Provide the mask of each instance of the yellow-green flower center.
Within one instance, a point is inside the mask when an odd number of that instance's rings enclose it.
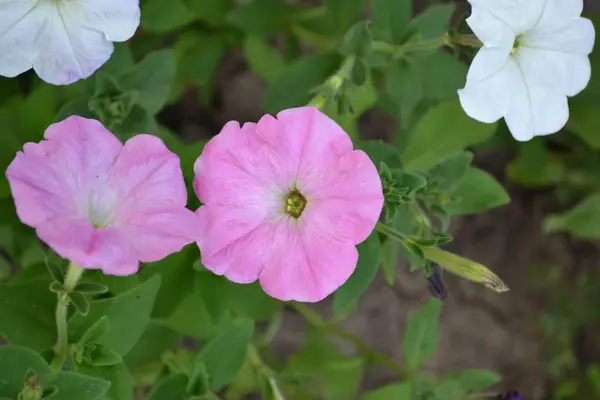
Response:
[[[296,219],[300,217],[306,206],[307,202],[306,198],[296,189],[292,189],[285,197],[285,202],[284,206],[286,214]]]

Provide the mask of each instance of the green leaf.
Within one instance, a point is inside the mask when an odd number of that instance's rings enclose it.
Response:
[[[335,313],[340,313],[355,303],[358,299],[366,290],[375,277],[381,261],[381,247],[377,234],[371,234],[365,241],[357,246],[359,257],[356,268],[351,276],[335,293],[333,307]]]
[[[86,318],[77,313],[70,319],[68,324],[71,341],[76,341],[83,336],[83,333],[99,319],[106,315],[109,322],[109,328],[97,341],[122,356],[126,355],[140,338],[150,320],[150,316],[161,281],[160,277],[156,276],[130,291],[114,297],[90,302],[90,312]]]
[[[185,399],[186,397],[186,391],[188,379],[185,375],[173,375],[162,379],[158,383],[153,386],[152,390],[148,396],[147,400]]]
[[[44,359],[40,357],[37,353],[25,348],[7,345],[0,346],[0,397],[15,399],[23,389],[27,372],[32,371],[39,376],[47,375],[51,372],[50,368]]]
[[[324,0],[323,3],[332,19],[336,32],[342,33],[348,30],[364,13],[367,5],[365,0]]]
[[[589,380],[595,396],[596,397],[600,398],[600,366],[598,365],[590,365],[592,366],[588,367],[587,374],[588,380]]]
[[[194,12],[196,17],[201,20],[207,22],[214,24],[219,24],[224,22],[225,17],[231,6],[231,2],[228,0],[184,0],[190,9]]]
[[[105,334],[109,327],[108,317],[103,316],[99,319],[85,331],[79,343],[84,344],[96,342]]]
[[[251,342],[254,331],[254,323],[250,320],[241,320],[221,332],[203,348],[197,358],[197,362],[203,362],[211,379],[211,390],[218,390],[233,380],[242,366],[246,358],[247,350]],[[226,357],[222,356],[227,353]]]
[[[319,53],[300,59],[286,68],[282,75],[270,85],[264,97],[262,105],[266,112],[275,114],[284,109],[306,105],[314,95],[308,91],[322,84],[327,78],[335,73],[340,66],[342,60],[339,54],[332,52]]]
[[[450,21],[455,9],[455,4],[436,4],[429,7],[410,22],[408,30],[417,32],[417,36],[420,40],[424,40],[442,38],[448,30]]]
[[[107,292],[108,292],[108,287],[106,285],[99,283],[81,283],[76,286],[75,291],[87,294],[103,294]]]
[[[412,16],[412,0],[372,0],[372,19],[371,28],[373,35],[376,39],[388,42],[394,44],[400,44],[410,20]]]
[[[400,114],[400,119],[402,126],[406,128],[410,125],[414,110],[422,97],[422,93],[421,74],[420,70],[409,63],[405,60],[401,59],[395,61],[389,65],[387,74],[386,89],[389,96],[397,106]]]
[[[115,76],[117,76],[125,72],[134,67],[134,59],[130,49],[126,43],[114,43],[114,51],[109,60],[102,66],[101,71],[109,74]]]
[[[566,167],[563,163],[559,156],[553,154],[547,149],[545,140],[540,137],[524,143],[519,143],[516,157],[508,165],[506,171],[510,179],[524,186],[533,187],[540,187],[559,184],[564,179]]]
[[[84,316],[88,315],[89,309],[89,303],[86,297],[82,293],[78,292],[69,292],[68,296],[71,302],[77,311],[79,313]]]
[[[110,387],[111,383],[105,380],[91,377],[72,372],[58,372],[42,376],[41,381],[43,387],[48,388],[53,386],[57,388],[57,393],[50,398],[53,400],[104,400],[106,394]]]
[[[429,171],[429,185],[437,190],[451,195],[459,186],[463,181],[468,171],[473,158],[473,153],[465,151],[457,154],[446,159],[441,163]]]
[[[439,338],[439,318],[442,306],[442,302],[437,299],[431,299],[426,303],[410,315],[404,335],[403,344],[403,349],[407,367],[411,370],[415,370],[418,368],[433,355],[437,347]]]
[[[362,396],[360,400],[413,400],[413,395],[412,384],[409,382],[404,382],[402,383],[397,383],[382,387],[374,391],[368,393]]]
[[[357,148],[365,151],[374,164],[378,166],[383,162],[391,168],[397,168],[401,166],[400,155],[397,148],[388,143],[384,142],[381,140],[360,140],[356,145]]]
[[[472,369],[474,370],[466,370],[456,371],[446,376],[436,387],[436,393],[445,398],[452,399],[454,398],[461,399],[473,393],[486,389],[500,381],[501,377],[493,371]]]
[[[419,122],[414,133],[410,137],[402,155],[402,159],[407,170],[428,169],[438,164],[448,157],[454,155],[468,146],[482,142],[490,138],[495,133],[496,124],[484,124],[467,117],[458,101],[450,101],[442,103],[428,111]]]
[[[264,292],[258,283],[248,284],[235,284],[227,282],[231,286],[230,295],[231,307],[235,310],[236,314],[245,317],[258,321],[269,321],[275,313],[281,310],[283,306],[282,302],[278,301],[264,293]],[[223,298],[221,297],[216,300],[223,302]]]
[[[143,107],[151,114],[157,113],[165,104],[169,96],[175,72],[175,60],[171,50],[159,50],[149,54],[139,63],[132,69],[119,77],[119,82],[125,91],[130,90],[139,92],[138,103]],[[170,2],[168,6],[173,6]]]
[[[45,264],[52,279],[57,282],[62,283],[64,278],[64,271],[62,267],[63,266],[62,259],[53,257],[50,255],[45,259]]]
[[[249,36],[247,36],[243,44],[243,50],[246,61],[252,70],[262,79],[267,83],[271,83],[277,80],[285,70],[287,65],[285,60],[279,52],[274,49],[264,40],[260,38]]]
[[[274,35],[288,24],[291,7],[278,0],[256,0],[237,7],[227,14],[226,19],[229,23],[243,31],[249,35],[260,37],[266,37]]]
[[[130,351],[125,358],[125,362],[130,368],[135,369],[160,360],[162,354],[169,349],[174,347],[180,339],[180,335],[176,332],[168,327],[156,321],[151,321],[144,332],[140,339]]]
[[[0,336],[10,344],[22,346],[38,351],[51,347],[55,343],[56,328],[54,316],[55,312],[56,296],[48,290],[49,280],[35,280],[27,282],[4,285],[0,285]]]
[[[99,344],[91,345],[93,348],[88,357],[89,358],[88,363],[91,365],[99,367],[112,366],[121,363],[122,359],[120,355],[116,354],[111,350],[104,346]]]
[[[457,215],[480,213],[492,208],[510,203],[510,197],[506,191],[491,175],[486,172],[476,168],[470,168],[465,175],[463,180],[453,194],[457,200],[452,202],[445,207],[450,214]]]
[[[148,264],[138,274],[141,279],[145,281],[156,276],[161,276],[162,282],[156,298],[152,315],[155,318],[168,318],[176,309],[179,304],[192,292],[194,283],[194,272],[191,267],[194,261],[199,258],[197,246],[187,246],[182,251],[172,254],[160,261]]]
[[[364,20],[353,25],[344,36],[342,43],[339,50],[347,57],[354,56],[360,58],[364,57],[371,52],[373,38],[369,29],[369,23]]]
[[[195,20],[196,16],[194,12],[188,6],[184,0],[170,0],[166,2],[163,0],[149,0],[144,3],[143,12],[141,15],[141,27],[149,32],[164,33],[182,28]]]
[[[573,208],[566,212],[561,214],[552,214],[546,218],[544,226],[547,232],[567,232],[577,237],[584,239],[595,239],[600,238],[600,193],[594,193],[585,198]]]
[[[56,86],[48,85],[40,85],[31,92],[18,109],[18,119],[19,133],[20,137],[23,142],[39,142],[42,138],[45,131],[50,124],[54,122],[54,118],[58,110],[57,106],[58,94]]]
[[[596,104],[588,103],[584,103],[581,101],[576,101],[570,108],[571,112],[567,126],[568,129],[572,131],[591,147],[596,150],[600,149],[600,135],[598,135],[598,128],[600,125],[600,113],[598,113],[598,107]]]
[[[457,90],[464,86],[468,68],[466,64],[457,57],[447,51],[439,50],[430,55],[413,61],[413,66],[421,72],[422,95],[425,99],[440,100],[446,100],[455,99],[457,94]]]
[[[134,393],[134,380],[126,366],[123,364],[118,364],[108,367],[93,367],[88,365],[78,366],[78,372],[88,375],[103,379],[111,383],[109,391],[106,397],[101,400],[132,400]]]
[[[395,273],[400,250],[400,246],[397,242],[393,240],[387,239],[382,243],[381,250],[382,266],[384,274],[386,281],[389,285],[393,285],[395,282]]]

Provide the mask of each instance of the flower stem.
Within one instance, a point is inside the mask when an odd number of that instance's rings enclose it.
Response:
[[[82,275],[84,271],[84,269],[71,262],[69,265],[67,273],[63,285],[65,292],[57,294],[56,322],[57,328],[57,342],[55,346],[55,356],[51,364],[52,369],[57,371],[61,370],[66,359],[69,351],[67,320],[68,318],[69,293],[73,291]]]
[[[278,386],[275,378],[271,370],[263,361],[257,349],[254,345],[250,345],[248,350],[248,354],[253,365],[257,372],[262,375],[266,378],[272,391],[273,396],[274,400],[285,400],[285,399]]]
[[[409,248],[419,247],[424,257],[429,260],[439,265],[447,271],[470,281],[482,284],[488,288],[498,293],[502,293],[509,290],[508,286],[495,274],[485,266],[474,261],[446,251],[434,246],[427,246],[421,245],[414,239],[401,233],[386,225],[378,222],[374,229],[398,241]]]
[[[432,39],[416,42],[410,42],[400,45],[395,45],[381,41],[373,41],[373,50],[391,55],[394,58],[400,58],[406,55],[407,53],[433,50],[446,45],[451,45],[450,36],[447,34],[439,38]]]
[[[380,353],[373,349],[368,345],[359,337],[342,330],[339,326],[329,323],[318,314],[302,303],[292,302],[292,307],[308,321],[312,325],[316,328],[324,330],[332,335],[337,337],[351,344],[360,352],[369,359],[381,365],[386,367],[391,371],[397,374],[400,378],[404,378],[408,375],[402,366],[395,362],[385,355]]]

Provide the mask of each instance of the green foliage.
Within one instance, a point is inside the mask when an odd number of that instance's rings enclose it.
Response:
[[[419,367],[431,357],[437,348],[439,333],[439,317],[441,310],[441,302],[436,299],[431,299],[424,305],[410,315],[404,336],[403,345],[404,356],[408,368],[413,370]]]
[[[368,393],[361,397],[361,400],[409,400],[413,399],[412,391],[412,387],[411,383],[397,383],[386,386],[380,388],[374,391]]]

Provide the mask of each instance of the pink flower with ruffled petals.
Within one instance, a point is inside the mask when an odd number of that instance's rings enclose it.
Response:
[[[384,201],[381,182],[376,167],[364,152],[354,149],[349,137],[335,122],[313,107],[303,107],[284,111],[273,117],[267,114],[257,123],[246,123],[241,128],[237,122],[230,122],[205,147],[195,166],[195,191],[203,205],[198,211],[203,232],[198,242],[204,266],[236,283],[248,283],[258,280],[266,293],[278,299],[311,302],[320,301],[342,285],[353,274],[358,258],[356,246],[370,235],[379,217]]]
[[[84,268],[102,269],[104,273],[114,275],[129,275],[137,272],[140,262],[157,261],[197,240],[198,220],[195,214],[186,208],[187,194],[178,157],[167,149],[162,140],[150,135],[137,135],[123,144],[97,121],[74,116],[50,126],[45,133],[45,139],[39,143],[27,143],[8,167],[6,174],[10,184],[18,215],[22,222],[36,229],[37,235],[61,256]]]

